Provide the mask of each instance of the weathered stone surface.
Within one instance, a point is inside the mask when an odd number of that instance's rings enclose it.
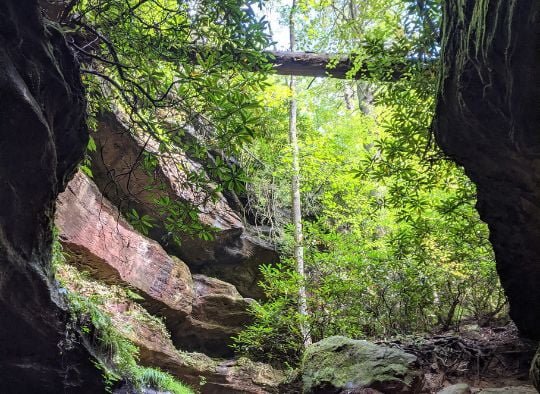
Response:
[[[140,348],[140,360],[143,365],[158,367],[176,376],[185,382],[200,390],[202,394],[241,393],[272,393],[277,392],[277,387],[285,379],[282,373],[265,364],[252,362],[246,359],[234,360],[215,360],[201,353],[192,353],[180,352],[175,349],[170,339],[158,335],[152,327],[137,322],[137,324],[131,324],[133,330],[124,333]],[[129,314],[116,316],[120,328],[130,325]]]
[[[396,349],[382,346],[361,340],[354,340],[340,336],[333,336],[322,340],[308,347],[304,355],[302,366],[302,379],[305,393],[355,393],[369,389],[386,393],[415,393],[420,391],[423,379],[420,373],[415,371],[417,367],[415,356]]]
[[[54,200],[82,158],[88,137],[85,122],[85,104],[78,66],[58,29],[41,19],[37,0],[1,0],[0,5],[0,130],[0,392],[5,393],[98,393],[103,391],[100,373],[91,362],[91,353],[80,344],[67,341],[66,324],[69,315],[51,276],[50,265]]]
[[[204,275],[192,275],[186,265],[177,258],[169,256],[158,243],[143,236],[132,228],[109,201],[103,197],[95,184],[87,177],[79,172],[60,196],[57,203],[56,224],[59,230],[59,237],[71,263],[88,271],[95,277],[107,282],[127,284],[138,290],[145,299],[143,303],[150,312],[165,317],[175,345],[188,351],[203,351],[213,356],[232,356],[231,336],[235,335],[252,320],[247,309],[253,300],[243,298],[233,285]]]
[[[487,388],[479,390],[478,394],[531,394],[536,394],[537,392],[534,387],[526,385],[521,386],[514,386],[498,388]]]
[[[178,351],[173,344],[164,324],[152,316],[142,307],[126,297],[119,288],[96,281],[86,279],[76,274],[76,268],[65,266],[59,269],[59,274],[70,290],[84,296],[98,295],[105,301],[102,305],[102,310],[110,315],[113,324],[119,332],[134,343],[140,349],[140,363],[145,366],[156,367],[173,374],[183,382],[189,384],[202,393],[272,393],[277,392],[277,387],[284,379],[284,375],[280,372],[265,364],[251,362],[245,359],[235,360],[219,360],[213,359],[201,353],[191,353]]]
[[[513,394],[536,394],[537,392],[534,387],[527,385],[517,386],[513,386],[492,388],[484,388],[480,389],[476,388],[471,389],[469,385],[465,383],[459,383],[447,387],[437,393],[438,394],[468,394],[472,393],[485,394],[496,394],[500,393]]]
[[[186,262],[193,272],[215,277],[234,284],[243,296],[259,298],[264,297],[256,282],[260,281],[259,264],[276,262],[279,258],[273,247],[248,234],[239,216],[228,204],[224,197],[220,195],[216,202],[211,201],[204,191],[194,189],[193,182],[187,181],[187,174],[191,171],[203,172],[202,165],[194,161],[181,152],[160,159],[158,170],[153,174],[149,174],[144,170],[140,156],[143,147],[148,151],[157,151],[158,147],[147,137],[140,141],[135,137],[121,120],[119,115],[108,113],[100,117],[97,130],[94,136],[98,149],[93,156],[93,170],[95,181],[105,196],[124,211],[134,208],[141,214],[145,214],[156,219],[157,225],[149,231],[151,237],[161,243],[169,253],[176,255]],[[214,240],[206,241],[186,235],[182,237],[181,245],[175,245],[162,225],[164,218],[155,204],[156,197],[167,196],[172,200],[187,203],[197,207],[200,211],[199,218],[202,223],[212,226],[218,230]]]
[[[438,102],[434,125],[437,142],[449,156],[464,167],[467,174],[477,185],[478,202],[477,207],[483,220],[489,224],[491,242],[494,246],[500,278],[509,300],[511,316],[523,335],[540,340],[540,247],[540,131],[540,113],[538,106],[540,99],[540,75],[537,68],[540,63],[540,1],[478,0],[444,1],[444,22],[442,38],[442,56],[443,64]]]
[[[249,305],[255,301],[242,297],[234,286],[228,283],[201,275],[193,275],[194,286],[196,295],[194,301],[192,313],[184,324],[180,324],[172,334],[174,343],[189,351],[201,351],[214,356],[230,356],[233,352],[229,345],[232,344],[231,337],[239,333],[241,329],[251,323],[252,318],[248,311]]]
[[[146,300],[146,306],[153,313],[158,313],[176,321],[191,313],[194,293],[191,273],[183,262],[168,255],[158,243],[143,236],[134,230],[130,224],[121,216],[116,208],[102,196],[96,185],[79,171],[59,198],[57,204],[56,224],[59,229],[60,240],[68,254],[71,262],[87,268],[96,277],[113,283],[121,281],[130,285],[141,291]]]

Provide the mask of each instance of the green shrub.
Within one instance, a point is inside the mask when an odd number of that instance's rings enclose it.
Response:
[[[277,264],[276,266],[264,265],[260,268],[264,278],[261,284],[267,298],[263,304],[254,303],[250,306],[255,322],[237,335],[234,339],[234,349],[239,353],[253,360],[266,362],[279,367],[286,366],[295,366],[299,364],[303,343],[300,328],[301,317],[297,311],[297,297],[300,280],[295,271],[291,270],[284,264]]]

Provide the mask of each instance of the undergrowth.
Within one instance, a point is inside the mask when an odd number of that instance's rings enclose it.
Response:
[[[110,296],[99,289],[100,285],[95,285],[95,292],[82,294],[69,289],[76,287],[76,283],[82,281],[89,282],[85,274],[67,265],[65,256],[55,231],[52,252],[52,267],[57,279],[65,290],[65,294],[71,312],[72,324],[80,329],[81,333],[93,346],[96,358],[95,365],[102,371],[107,390],[111,392],[113,388],[123,382],[130,386],[137,391],[147,388],[151,388],[177,394],[192,394],[193,390],[176,379],[170,374],[155,368],[139,366],[139,351],[136,345],[120,333],[115,327],[110,315],[104,311],[104,304]],[[113,286],[113,292],[121,292],[123,296],[132,298],[135,293],[128,289],[122,289],[117,286]],[[155,325],[160,326],[160,322],[156,320]]]

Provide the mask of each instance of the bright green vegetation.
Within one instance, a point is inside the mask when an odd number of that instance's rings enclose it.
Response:
[[[304,112],[301,120],[303,200],[307,276],[305,280],[309,296],[309,323],[314,340],[333,335],[365,338],[427,332],[437,328],[454,328],[461,320],[472,318],[484,324],[499,315],[506,301],[499,285],[486,225],[480,221],[474,207],[474,187],[459,168],[447,161],[425,162],[426,136],[419,135],[419,152],[407,153],[404,132],[415,133],[418,126],[423,132],[430,114],[422,114],[421,119],[408,117],[411,111],[430,107],[410,97],[401,105],[376,106],[373,114],[365,115],[356,110],[347,110],[340,96],[329,97],[324,105],[314,105],[322,93],[333,87],[326,80],[307,89],[300,105]],[[301,352],[301,342],[297,328],[296,289],[302,280],[294,271],[292,262],[286,258],[280,267],[263,266],[264,288],[269,302],[253,307],[257,322],[238,337],[238,350],[268,361],[298,362]],[[265,165],[251,162],[253,184],[249,185],[252,201],[259,211],[274,213],[266,222],[274,224],[274,239],[279,242],[283,257],[291,256],[291,229],[287,226],[288,218],[279,214],[287,209],[288,187],[285,176],[289,167],[289,153],[280,147],[286,138],[286,126],[273,121],[273,134],[250,148]],[[278,95],[267,94],[276,100],[268,104],[278,119],[285,117],[286,107]],[[271,93],[285,89],[277,85]]]
[[[85,273],[67,265],[60,243],[55,236],[52,255],[53,268],[60,283],[66,291],[65,295],[72,315],[72,320],[68,327],[79,330],[82,336],[93,345],[96,359],[95,364],[102,372],[106,386],[110,389],[119,382],[126,382],[135,389],[150,388],[166,391],[176,394],[190,394],[194,391],[176,379],[171,375],[158,369],[140,366],[138,360],[139,348],[117,329],[113,323],[110,312],[106,309],[105,304],[112,302],[111,295],[116,295],[120,298],[139,297],[128,289],[115,286],[107,287],[86,277]],[[76,333],[66,335],[67,340],[77,340]],[[156,320],[153,324],[157,327],[161,327],[162,323]],[[141,315],[133,318],[146,318],[150,317]],[[80,290],[84,285],[85,291]],[[144,323],[149,324],[148,319]]]
[[[89,101],[89,123],[91,131],[97,128],[101,113],[109,112],[122,113],[132,132],[144,145],[151,139],[158,149],[142,152],[140,161],[147,172],[153,174],[159,162],[158,157],[184,152],[196,159],[206,159],[210,149],[232,156],[263,127],[257,96],[266,83],[265,70],[270,69],[263,60],[262,50],[270,44],[264,30],[265,26],[254,14],[252,8],[257,1],[225,1],[205,0],[197,2],[181,2],[174,0],[83,0],[75,3],[74,16],[65,20],[65,30],[92,44],[83,48],[81,43],[71,43],[84,61],[83,75]],[[163,224],[175,242],[179,243],[181,233],[208,240],[213,237],[212,229],[200,223],[197,216],[198,207],[163,197],[156,202],[158,214],[166,217]],[[242,170],[217,159],[208,171],[219,183],[210,184],[204,171],[188,171],[185,188],[206,193],[213,200],[221,190],[242,190],[245,178]],[[146,232],[155,224],[127,207],[121,207],[126,215],[139,230]],[[196,144],[186,134],[192,125],[195,129]],[[91,177],[92,173],[88,159],[82,169]],[[96,151],[95,143],[91,139],[88,151]],[[260,69],[258,73],[248,72],[254,68]],[[178,161],[177,166],[182,169],[184,165]]]
[[[460,168],[447,159],[434,143],[430,125],[433,114],[436,89],[436,70],[411,67],[406,78],[394,82],[313,80],[306,77],[299,85],[299,125],[304,223],[306,278],[296,275],[292,259],[292,232],[286,212],[289,206],[287,175],[290,170],[290,153],[287,149],[287,90],[284,80],[275,78],[262,98],[267,110],[269,130],[249,147],[250,153],[243,156],[245,169],[252,181],[248,186],[251,208],[259,212],[263,223],[272,227],[271,236],[279,245],[284,257],[282,266],[262,268],[267,303],[252,306],[256,322],[236,338],[236,349],[254,358],[279,364],[297,365],[303,352],[298,324],[307,319],[296,312],[297,289],[303,282],[307,288],[309,308],[307,320],[314,341],[334,335],[362,338],[415,334],[455,328],[465,319],[487,324],[504,315],[506,301],[498,280],[487,227],[479,218],[475,208],[475,188]],[[393,48],[393,53],[420,53],[431,62],[438,51],[417,10],[408,8],[406,1],[371,1],[374,12],[392,2],[396,7],[371,20],[362,38],[372,38],[371,43]],[[319,49],[318,45],[327,45],[327,32],[314,29],[330,17],[343,23],[343,16],[333,14],[331,3],[325,7],[321,2],[313,9],[308,3],[301,21],[310,40],[306,49]],[[347,24],[329,23],[347,37],[360,37]],[[337,33],[333,46],[350,48],[351,38],[343,42]],[[437,18],[437,3],[431,2],[432,17]],[[412,30],[408,34],[403,26],[407,22]]]
[[[215,198],[219,192],[235,193],[249,202],[244,215],[251,218],[262,237],[268,237],[279,246],[283,259],[280,265],[262,267],[265,303],[252,305],[256,322],[236,337],[236,350],[250,358],[285,365],[298,365],[304,352],[299,326],[307,325],[314,341],[334,335],[364,338],[417,334],[458,327],[466,319],[486,324],[504,315],[506,302],[498,281],[487,229],[475,210],[475,185],[437,148],[431,128],[437,85],[437,67],[440,9],[438,0],[300,0],[295,14],[299,50],[353,54],[354,70],[366,69],[370,77],[360,81],[303,78],[298,81],[297,92],[306,276],[294,272],[292,232],[290,225],[290,189],[291,157],[287,135],[290,92],[285,79],[267,75],[270,68],[262,51],[270,46],[265,23],[255,13],[256,2],[204,0],[186,3],[169,0],[84,0],[76,4],[77,16],[65,25],[94,43],[91,51],[74,47],[86,61],[84,74],[90,103],[91,129],[96,127],[101,112],[121,110],[136,137],[157,140],[158,151],[140,154],[148,173],[155,171],[159,156],[183,151],[206,164],[211,183],[202,170],[189,172],[186,184]],[[185,233],[211,240],[212,230],[197,222],[197,207],[176,203],[166,198],[157,202],[167,230],[177,240]],[[136,227],[145,234],[154,224],[151,219],[132,210],[125,212]],[[308,316],[298,316],[298,288],[307,287]],[[291,12],[280,2],[268,4],[280,9],[284,19]],[[186,135],[190,125],[197,129],[196,143]],[[129,350],[117,349],[127,363],[132,366]],[[395,64],[401,64],[400,79],[392,78]],[[92,314],[89,306],[74,307]],[[209,151],[216,159],[207,163]]]

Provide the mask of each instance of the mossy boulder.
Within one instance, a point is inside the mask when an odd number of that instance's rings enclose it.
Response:
[[[452,385],[451,385],[444,388],[437,393],[438,394],[469,394],[471,393],[471,389],[469,385],[465,383],[460,383]]]
[[[420,391],[423,379],[421,373],[415,370],[417,365],[415,356],[404,352],[398,349],[377,345],[363,340],[354,340],[340,336],[333,336],[316,343],[307,348],[303,360],[302,371],[303,389],[304,393],[351,393],[369,389],[384,393],[415,393]]]

